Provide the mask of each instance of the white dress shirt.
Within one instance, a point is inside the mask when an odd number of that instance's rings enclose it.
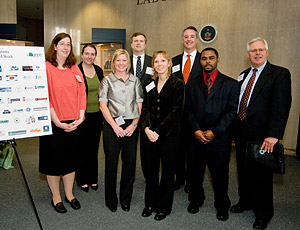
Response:
[[[251,77],[252,76],[254,67],[252,65],[250,71],[246,77],[241,87],[239,97],[239,102],[238,111],[239,113],[239,108],[242,97],[244,92]],[[248,106],[250,99],[252,95],[253,90],[257,81],[267,62],[267,60],[263,65],[257,68],[256,76],[253,84],[252,87],[247,104],[247,106]]]
[[[183,73],[185,62],[186,62],[188,57],[186,56],[189,54],[191,55],[190,57],[191,63],[191,67],[190,71],[191,70],[195,59],[197,53],[197,49],[196,48],[193,52],[189,53],[187,53],[185,50],[184,52],[182,60],[182,71]]]

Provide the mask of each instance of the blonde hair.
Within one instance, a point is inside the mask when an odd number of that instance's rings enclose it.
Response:
[[[112,72],[115,73],[115,68],[114,63],[116,59],[118,56],[123,54],[125,55],[128,62],[127,68],[126,71],[128,74],[131,67],[131,63],[129,53],[124,49],[117,49],[114,53],[112,59],[112,65],[111,63]]]
[[[152,65],[154,72],[153,79],[156,79],[158,75],[158,74],[155,69],[154,66],[154,62],[157,56],[160,54],[170,63],[170,66],[168,68],[168,78],[172,73],[172,58],[171,60],[170,56],[167,51],[163,51],[159,50],[161,51],[156,51],[153,53],[152,60]]]

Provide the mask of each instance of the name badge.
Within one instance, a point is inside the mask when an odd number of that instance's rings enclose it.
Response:
[[[237,80],[238,82],[242,81],[244,77],[244,72],[243,74],[239,75]]]
[[[122,116],[115,118],[115,122],[120,126],[124,124],[125,124],[125,122]]]
[[[75,77],[79,83],[82,83],[82,81],[79,75],[75,75]]]
[[[153,75],[154,75],[154,73],[153,68],[149,67],[147,67],[146,70],[146,74]]]
[[[147,93],[154,88],[155,88],[155,85],[153,80],[152,82],[148,84],[145,88],[147,92]]]
[[[180,64],[177,65],[172,67],[172,73],[174,73],[180,71]]]

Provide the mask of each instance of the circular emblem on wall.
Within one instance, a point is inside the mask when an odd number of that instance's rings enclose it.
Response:
[[[202,27],[199,33],[200,40],[205,43],[209,43],[212,42],[216,39],[217,35],[217,28],[216,30],[215,26],[211,25],[204,25],[206,26]]]

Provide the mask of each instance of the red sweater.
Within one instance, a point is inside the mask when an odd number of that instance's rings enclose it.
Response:
[[[56,67],[47,61],[46,64],[46,69],[48,85],[49,100],[51,109],[53,107],[60,121],[73,120],[77,120],[79,117],[79,110],[86,110],[86,93],[85,86],[82,74],[80,70],[77,65],[73,65],[71,68],[67,68],[63,70]],[[75,75],[79,76],[82,82],[81,83],[76,79]]]

